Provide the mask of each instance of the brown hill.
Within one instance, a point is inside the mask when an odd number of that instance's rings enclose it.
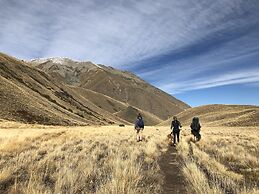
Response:
[[[96,65],[90,62],[78,62],[65,58],[52,58],[48,59],[33,60],[31,64],[47,73],[60,82],[66,83],[71,86],[88,89],[110,97],[115,100],[123,103],[141,110],[152,113],[160,119],[164,120],[173,115],[183,111],[189,107],[188,105],[160,90],[152,86],[130,72],[121,71],[101,65]],[[113,112],[110,108],[106,108],[106,106],[102,106],[103,109]]]
[[[79,87],[71,86],[69,86],[69,88],[81,96],[86,97],[87,97],[87,99],[100,108],[109,112],[112,113],[112,114],[125,109],[129,106],[125,103],[121,102],[103,94],[87,89]]]
[[[259,107],[257,106],[243,105],[205,105],[207,106],[202,106],[189,109],[177,115],[177,116],[183,125],[190,125],[191,121],[194,116],[198,116],[200,119],[202,125],[213,126],[259,126]],[[159,124],[159,125],[163,126],[167,126],[171,124],[172,118],[171,118],[167,120]]]
[[[24,62],[0,53],[0,118],[5,119],[32,123],[66,125],[91,125],[111,124],[115,122],[120,123],[127,123],[127,122],[98,107],[88,100],[77,94],[72,92],[64,85],[43,72],[29,66]]]
[[[100,108],[105,110],[121,118],[130,123],[134,123],[136,118],[137,113],[141,113],[145,120],[145,124],[148,125],[155,125],[161,122],[162,122],[162,120],[156,116],[150,113],[131,106],[125,103],[121,102],[103,94],[93,91],[79,87],[72,86],[68,87],[72,90],[71,92],[75,91],[75,92],[81,96],[88,97],[86,98]]]
[[[148,112],[144,111],[142,111],[134,107],[130,106],[127,107],[127,108],[116,113],[114,114],[116,115],[121,118],[122,118],[127,121],[131,123],[134,123],[136,119],[136,115],[139,113],[143,116],[145,123],[145,125],[151,126],[156,125],[161,122],[162,122],[162,120]]]

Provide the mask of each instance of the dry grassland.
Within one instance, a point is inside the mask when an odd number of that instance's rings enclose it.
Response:
[[[145,128],[145,141],[138,143],[135,140],[135,134],[132,126],[120,128],[115,126],[103,127],[50,127],[34,125],[28,125],[2,121],[0,124],[0,193],[107,193],[161,193],[163,177],[159,172],[158,157],[166,150],[167,144],[165,137],[160,130],[150,127]]]
[[[191,188],[195,190],[199,194],[205,194],[209,193],[216,194],[226,193],[247,194],[252,194],[259,193],[259,127],[244,127],[240,128],[232,127],[208,127],[202,130],[202,140],[199,142],[194,142],[192,137],[188,131],[183,131],[183,140],[179,145],[177,149],[183,159],[183,172]]]
[[[169,131],[168,127],[159,127],[159,131],[154,127],[147,127],[144,132],[145,140],[138,144],[135,140],[135,134],[132,126],[120,127],[115,126],[97,127],[55,127],[35,125],[29,125],[0,121],[0,193],[99,193],[126,193],[130,194],[137,193],[162,193],[163,177],[158,164],[158,160],[167,148],[166,135]],[[181,143],[176,147],[182,159],[180,165],[189,187],[189,191],[194,191],[198,194],[212,193],[219,194],[223,193],[250,194],[259,193],[259,128],[239,128],[229,127],[207,128],[202,129],[202,141],[193,143],[189,130],[183,130]]]

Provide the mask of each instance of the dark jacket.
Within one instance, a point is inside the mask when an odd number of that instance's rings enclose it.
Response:
[[[135,123],[135,129],[140,128],[144,129],[144,122],[143,118],[138,118]]]
[[[174,132],[179,132],[181,127],[182,127],[180,122],[177,120],[173,120],[171,124],[171,128],[173,131]]]

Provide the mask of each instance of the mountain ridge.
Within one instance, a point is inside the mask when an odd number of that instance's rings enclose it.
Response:
[[[67,58],[65,63],[61,64],[56,63],[52,60],[48,60],[43,63],[31,62],[32,65],[48,74],[59,81],[71,86],[75,86],[94,91],[103,94],[121,102],[132,106],[155,115],[156,116],[163,120],[184,110],[191,107],[190,106],[163,91],[149,84],[139,77],[128,71],[121,71],[114,68],[105,66],[100,64],[96,65],[90,62],[82,62],[74,61]]]
[[[0,77],[1,81],[0,92],[0,107],[2,111],[0,118],[22,122],[46,124],[61,125],[103,125],[119,123],[128,124],[133,124],[138,113],[143,114],[147,125],[155,125],[161,122],[165,116],[167,117],[190,107],[189,106],[147,83],[143,80],[130,72],[122,71],[102,65],[96,65],[90,62],[84,62],[74,61],[68,58],[55,58],[35,60],[28,62],[0,53]],[[73,63],[72,67],[70,63]],[[181,108],[182,104],[184,108]]]
[[[80,101],[76,99],[78,94],[73,94],[73,96],[69,93],[66,86],[56,82],[53,78],[41,71],[32,67],[24,62],[4,54],[0,53],[0,98],[0,109],[2,110],[0,113],[0,118],[4,119],[15,120],[23,122],[34,123],[60,125],[102,125],[115,123],[124,123],[129,123],[111,114],[104,110],[99,108],[85,99]]]
[[[240,127],[251,126],[259,126],[259,106],[249,105],[237,105],[217,104],[212,104],[208,105],[204,105],[197,107],[192,108],[182,112],[176,115],[182,124],[186,126],[189,126],[191,122],[193,117],[198,116],[202,125],[209,126],[224,126],[237,127],[242,126]],[[159,124],[161,126],[170,126],[171,122],[174,118],[169,118],[169,119]]]

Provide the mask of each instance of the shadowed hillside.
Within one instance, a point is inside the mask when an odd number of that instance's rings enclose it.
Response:
[[[120,111],[114,114],[116,115],[121,118],[122,118],[127,121],[131,123],[134,123],[136,119],[136,116],[139,112],[144,117],[145,125],[151,125],[149,126],[155,125],[161,122],[162,120],[148,112],[139,110],[140,109],[135,108],[131,106],[129,106],[124,110]]]
[[[75,92],[81,96],[86,97],[90,101],[100,108],[105,110],[111,113],[115,113],[121,110],[123,110],[127,108],[129,106],[125,103],[121,102],[103,94],[87,89],[73,86],[69,86],[69,88],[70,90]]]
[[[198,116],[200,119],[202,124],[204,124],[210,126],[259,126],[259,107],[257,106],[243,105],[205,105],[207,106],[202,106],[189,109],[177,115],[177,116],[183,125],[190,125],[191,121],[194,116]],[[163,126],[170,125],[172,118],[169,119],[159,124]]]
[[[128,105],[125,107],[132,106],[145,111],[150,112],[159,118],[164,120],[175,114],[176,114],[190,107],[188,105],[160,90],[152,86],[130,72],[120,71],[113,68],[100,65],[96,65],[90,62],[78,62],[65,58],[52,58],[48,59],[33,60],[31,64],[47,73],[57,80],[61,82],[61,81],[69,85],[87,89],[103,94],[123,103]],[[109,111],[114,112],[113,107],[111,109],[109,104],[106,109],[106,105],[101,107]],[[96,103],[96,100],[90,97],[93,103]],[[118,110],[119,111],[125,108]]]
[[[149,125],[149,126],[158,124],[163,121],[162,120],[156,116],[146,111],[141,110],[135,107],[133,107],[125,103],[121,102],[103,94],[86,89],[78,87],[70,86],[69,90],[71,93],[75,92],[81,96],[83,97],[87,97],[87,99],[94,103],[94,104],[100,108],[105,110],[121,118],[130,123],[134,123],[136,119],[136,115],[138,115],[138,113],[141,113],[145,120],[145,125]]]
[[[48,75],[43,72],[29,66],[25,63],[16,59],[0,53],[0,111],[0,118],[25,122],[46,124],[67,125],[73,125],[77,124],[84,125],[94,125],[111,124],[115,122],[127,123],[125,121],[96,106],[91,102],[86,99],[82,98],[75,93],[71,94],[66,86],[56,81]]]

